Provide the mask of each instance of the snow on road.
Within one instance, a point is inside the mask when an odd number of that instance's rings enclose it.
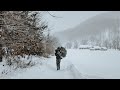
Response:
[[[11,73],[7,74],[4,74],[4,75],[0,77],[2,79],[84,79],[87,77],[82,76],[82,75],[69,60],[69,59],[67,60],[63,59],[61,63],[61,70],[59,71],[56,70],[56,62],[55,57],[52,57],[48,59],[42,58],[42,59],[34,57],[34,58],[32,59],[37,60],[37,64],[33,67],[21,70],[21,69],[18,70],[13,72],[12,70]],[[38,61],[42,60],[41,61],[41,62]]]
[[[0,63],[0,77],[2,79],[38,79],[99,79],[116,78],[120,78],[120,71],[119,73],[120,65],[120,60],[119,62],[120,55],[120,51],[111,50],[105,51],[94,51],[84,50],[80,50],[70,49],[72,50],[68,50],[68,52],[67,56],[63,59],[62,58],[61,65],[61,70],[59,71],[56,70],[56,61],[55,56],[51,56],[51,58],[42,58],[33,56],[32,58],[36,63],[36,65],[32,67],[24,69],[19,69],[15,71],[13,70],[10,71],[12,72],[9,72],[10,70],[11,69],[6,66],[2,66],[2,63]],[[1,74],[1,73],[3,70],[7,70],[8,73],[6,74]]]
[[[39,65],[37,65],[33,68],[26,70],[26,73],[24,73],[16,75],[16,77],[14,76],[10,78],[15,78],[18,79],[16,78],[23,79],[70,79],[74,78],[71,73],[69,69],[69,68],[64,69],[66,68],[61,68],[61,70],[59,71],[56,70],[56,64],[54,56],[53,58],[48,59],[41,63],[44,63],[41,65],[37,64]]]
[[[61,63],[61,70],[59,71],[56,70],[56,62],[55,57],[51,57],[53,58],[45,59],[46,60],[42,61],[42,65],[39,64],[33,67],[28,69],[25,71],[21,73],[17,73],[15,76],[11,76],[8,78],[13,79],[82,79],[86,78],[82,76],[81,75],[75,68],[73,64],[72,64],[67,60],[63,60]]]
[[[72,64],[75,65],[78,71],[88,78],[99,78],[112,79],[116,79],[120,78],[120,71],[119,73],[120,69],[120,51],[115,50],[101,51],[97,51],[83,50],[75,49],[72,49],[68,50],[68,53],[66,59],[65,57],[66,61],[68,58],[70,62],[71,61]]]

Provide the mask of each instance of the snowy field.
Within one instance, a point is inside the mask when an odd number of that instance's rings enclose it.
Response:
[[[111,50],[105,51],[96,51],[73,49],[69,49],[67,54],[66,58],[62,59],[61,66],[61,70],[59,71],[56,70],[56,65],[55,56],[51,56],[51,58],[42,58],[33,56],[32,59],[36,64],[35,66],[29,68],[23,69],[19,69],[15,71],[10,68],[6,67],[8,66],[3,66],[3,63],[0,63],[0,78],[3,79],[120,79],[120,58],[120,51]],[[2,74],[3,71],[6,71],[7,73]]]
[[[68,57],[67,55],[66,59],[69,59],[76,67],[80,73],[88,75],[96,76],[101,77],[107,79],[115,79],[119,78],[120,80],[120,51],[111,50],[105,51],[97,51],[81,50],[68,50]]]

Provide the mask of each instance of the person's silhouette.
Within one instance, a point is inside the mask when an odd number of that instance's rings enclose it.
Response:
[[[60,70],[60,66],[61,60],[62,58],[66,57],[67,52],[65,48],[63,47],[58,47],[55,51],[56,60],[57,70]]]

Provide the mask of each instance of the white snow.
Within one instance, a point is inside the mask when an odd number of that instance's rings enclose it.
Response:
[[[81,50],[69,50],[68,52],[68,56],[65,58],[68,59],[75,65],[79,72],[81,72],[83,74],[95,76],[101,77],[106,79],[110,78],[111,79],[115,79],[120,78],[120,71],[119,73],[120,67],[120,51],[111,50],[105,51],[97,51]]]
[[[92,45],[80,45],[79,48],[88,48],[88,49],[92,47]]]
[[[110,79],[116,79],[120,78],[120,71],[119,73],[120,65],[120,59],[119,61],[120,55],[120,51],[111,50],[103,51],[92,51],[88,50],[72,49],[68,49],[67,52],[68,52],[66,57],[61,61],[61,70],[59,71],[56,70],[56,63],[55,56],[51,56],[51,58],[42,58],[33,56],[31,60],[36,62],[36,65],[32,67],[24,69],[19,69],[15,71],[11,69],[7,66],[1,66],[5,63],[4,62],[0,63],[0,77],[2,79],[38,79]],[[8,70],[5,72],[9,72],[6,74],[1,74],[2,71]]]

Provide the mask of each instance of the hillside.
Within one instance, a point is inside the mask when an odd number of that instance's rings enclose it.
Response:
[[[88,19],[88,20],[85,21],[76,26],[77,27],[71,28],[69,29],[64,31],[55,33],[55,37],[56,35],[60,40],[60,41],[64,42],[62,41],[66,41],[79,40],[85,38],[92,35],[96,35],[102,32],[106,29],[109,28],[113,28],[114,31],[114,29],[118,24],[120,22],[118,22],[120,14],[120,12],[118,11],[113,11],[109,12],[100,14]]]

